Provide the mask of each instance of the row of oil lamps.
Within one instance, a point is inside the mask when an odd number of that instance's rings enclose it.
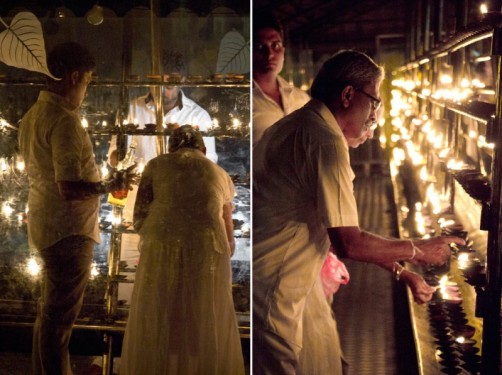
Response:
[[[87,129],[107,129],[113,126],[105,120],[96,122],[93,126],[86,118],[82,118],[82,126]],[[231,122],[230,129],[235,130],[242,130],[245,124],[237,117],[232,117]],[[139,127],[139,122],[134,119],[132,123],[128,123],[125,119],[122,124],[122,128],[129,130],[137,130]],[[220,124],[220,120],[216,118],[212,118],[212,122],[210,128],[206,131],[213,131],[217,130],[221,128]],[[168,124],[162,124],[163,129],[168,129]],[[155,130],[155,126],[151,127],[149,126],[145,126],[146,129],[153,128],[150,130]]]
[[[442,134],[434,131],[428,116],[413,116],[413,100],[405,97],[400,90],[392,90],[391,124],[393,129],[390,141],[395,145],[392,150],[391,174],[396,175],[403,169],[399,168],[406,160],[417,168],[418,176],[425,186],[423,202],[417,202],[413,208],[415,229],[424,238],[434,235],[438,224],[443,234],[452,234],[465,238],[468,245],[452,247],[452,258],[446,265],[439,267],[422,267],[424,279],[437,288],[432,300],[427,307],[431,332],[434,341],[436,360],[440,367],[441,374],[475,374],[479,372],[481,361],[479,345],[473,337],[477,330],[469,323],[462,305],[463,299],[462,290],[451,271],[451,262],[455,262],[461,275],[476,288],[482,286],[473,284],[483,281],[484,268],[477,252],[471,248],[465,231],[448,213],[452,209],[448,190],[438,186],[435,176],[429,173],[429,152],[434,152],[450,174],[466,170],[464,164],[450,157],[450,151],[445,145],[446,141]],[[468,136],[478,141],[478,147],[493,147],[483,142],[483,138],[473,133]],[[421,132],[422,145],[413,143],[415,132]],[[402,207],[400,211],[412,211],[407,207]]]

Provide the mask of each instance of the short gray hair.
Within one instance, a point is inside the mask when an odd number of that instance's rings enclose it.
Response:
[[[351,85],[357,89],[361,89],[365,86],[380,81],[384,78],[384,71],[383,67],[377,65],[370,57],[363,53],[353,50],[341,50],[327,60],[323,65],[313,81],[311,88],[311,97],[326,103],[330,102],[334,98],[340,95],[343,90],[346,86]]]
[[[204,150],[205,146],[202,134],[194,127],[190,125],[184,125],[175,129],[169,137],[168,146],[168,152],[174,152],[182,148],[189,148],[193,149]]]

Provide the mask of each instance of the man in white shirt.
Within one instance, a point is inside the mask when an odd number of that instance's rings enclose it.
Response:
[[[179,86],[162,86],[163,124],[168,124],[189,125],[196,126],[200,131],[204,132],[209,130],[212,124],[211,118],[207,111],[201,107],[184,93]],[[128,122],[138,124],[140,129],[144,129],[146,124],[156,124],[156,104],[153,96],[150,92],[149,94],[138,97],[130,102],[129,109]],[[136,153],[137,159],[143,159],[145,163],[153,158],[157,156],[155,136],[142,136],[131,136],[129,142],[133,140],[137,143]],[[205,137],[204,141],[208,144],[208,158],[216,163],[217,159],[214,137]],[[112,140],[109,153],[110,163],[112,166],[116,165],[116,156],[113,152],[116,148],[116,138],[112,136]]]
[[[200,131],[204,132],[209,130],[212,124],[211,118],[208,112],[191,99],[186,96],[179,86],[162,86],[163,124],[191,125],[197,127]],[[150,93],[146,95],[138,97],[130,102],[128,121],[139,125],[139,129],[144,129],[146,124],[156,124],[156,105],[153,95]],[[157,156],[156,135],[135,135],[133,136],[128,136],[128,144],[135,141],[136,147],[136,157],[139,162],[145,163]],[[137,189],[137,186],[129,194],[123,212],[123,219],[127,221],[132,221],[133,212]],[[204,137],[204,141],[207,149],[207,157],[214,162],[217,162],[216,146],[214,137]],[[108,156],[110,165],[114,167],[117,165],[117,136],[112,137]]]
[[[279,22],[271,13],[257,13],[253,22],[253,135],[253,146],[259,141],[266,129],[286,115],[301,107],[309,101],[309,95],[300,89],[293,86],[279,75],[283,68],[285,51],[283,30]]]
[[[449,245],[452,241],[461,245],[464,241],[455,237],[438,237],[427,239],[401,240],[384,238],[360,229],[353,185],[354,174],[350,165],[349,146],[355,147],[367,138],[376,119],[381,102],[378,91],[385,72],[363,53],[352,51],[341,51],[326,61],[315,79],[311,89],[313,99],[305,106],[272,125],[254,148],[253,157],[253,374],[258,375],[287,374],[343,374],[342,357],[335,320],[325,299],[319,279],[319,273],[331,243],[338,255],[360,261],[375,263],[393,272],[397,278],[408,283],[416,300],[429,301],[435,289],[427,285],[419,275],[406,270],[397,262],[406,261],[416,264],[443,264],[450,255]]]
[[[30,184],[28,203],[28,232],[30,246],[38,251],[43,262],[43,275],[41,291],[33,333],[33,374],[72,374],[68,348],[73,326],[82,306],[84,292],[90,275],[94,244],[100,242],[98,223],[99,196],[122,187],[123,182],[129,185],[129,176],[125,181],[115,180],[101,181],[90,138],[81,123],[79,109],[83,101],[95,67],[95,59],[86,48],[72,41],[56,45],[48,55],[47,62],[50,72],[60,80],[48,79],[46,90],[41,90],[37,101],[22,118],[19,130],[19,147],[25,162]]]

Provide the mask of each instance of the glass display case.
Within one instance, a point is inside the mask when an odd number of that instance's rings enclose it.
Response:
[[[60,42],[71,40],[84,44],[97,58],[97,70],[81,109],[82,120],[92,139],[96,160],[104,175],[110,172],[108,152],[112,142],[123,156],[127,137],[155,137],[158,152],[163,153],[171,124],[163,123],[162,106],[156,107],[157,121],[145,128],[139,125],[129,114],[129,102],[142,95],[159,96],[163,87],[180,86],[184,94],[197,103],[209,113],[213,123],[202,134],[213,143],[218,164],[231,175],[236,188],[235,207],[233,215],[236,250],[232,259],[234,299],[242,339],[249,339],[250,309],[250,150],[249,13],[240,16],[230,8],[215,8],[207,15],[201,16],[185,8],[178,9],[163,17],[146,8],[132,8],[122,17],[118,17],[109,9],[104,8],[100,21],[72,15],[69,9],[61,8],[59,12],[40,18],[47,51]],[[40,264],[35,250],[29,247],[26,230],[28,183],[23,162],[18,154],[17,139],[18,122],[37,97],[44,84],[44,77],[40,74],[0,64],[0,242],[1,271],[0,276],[0,327],[30,326],[34,321],[40,284]],[[75,329],[98,331],[104,334],[105,341],[104,354],[110,356],[115,349],[111,339],[122,335],[127,319],[130,299],[139,253],[134,249],[126,249],[123,245],[127,238],[137,236],[130,222],[120,219],[121,209],[107,202],[107,197],[103,195],[100,210],[101,243],[95,247],[92,275],[84,299],[84,304]],[[9,25],[10,19],[2,16],[3,21]],[[145,160],[138,160],[141,167]]]

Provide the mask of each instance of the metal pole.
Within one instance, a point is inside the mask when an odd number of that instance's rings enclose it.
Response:
[[[422,0],[418,0],[416,3],[416,9],[415,20],[416,28],[415,26],[416,32],[416,36],[415,34],[416,39],[415,46],[415,57],[417,57],[423,55],[424,51],[423,46],[424,48],[423,39],[423,31],[422,27],[423,17],[423,2]]]
[[[442,41],[443,37],[443,21],[444,5],[444,1],[442,0],[439,0],[435,1],[435,25],[434,42],[434,46],[439,44]]]
[[[164,80],[163,71],[161,64],[161,56],[160,52],[161,48],[160,37],[160,28],[159,19],[157,15],[160,11],[159,0],[150,0],[150,16],[151,42],[152,74],[159,75],[161,83]],[[154,86],[152,92],[156,106],[156,123],[158,132],[163,130],[163,123],[164,117],[162,99],[162,91],[161,86]],[[165,145],[165,137],[160,135],[156,137],[157,154],[162,154],[166,152]]]
[[[424,27],[424,52],[427,52],[430,48],[430,38],[431,30],[430,32],[431,26],[431,0],[427,0],[425,4],[425,8]]]
[[[119,273],[119,265],[121,254],[121,235],[119,227],[122,221],[122,215],[123,207],[113,205],[113,211],[114,221],[110,241],[110,247],[108,255],[108,263],[107,286],[105,294],[106,308],[106,320],[108,324],[113,323],[117,312],[118,298],[118,284],[117,277]],[[111,335],[105,332],[103,339],[106,346],[106,351],[103,356],[102,375],[113,374],[113,358],[112,354],[113,348],[113,340]]]

